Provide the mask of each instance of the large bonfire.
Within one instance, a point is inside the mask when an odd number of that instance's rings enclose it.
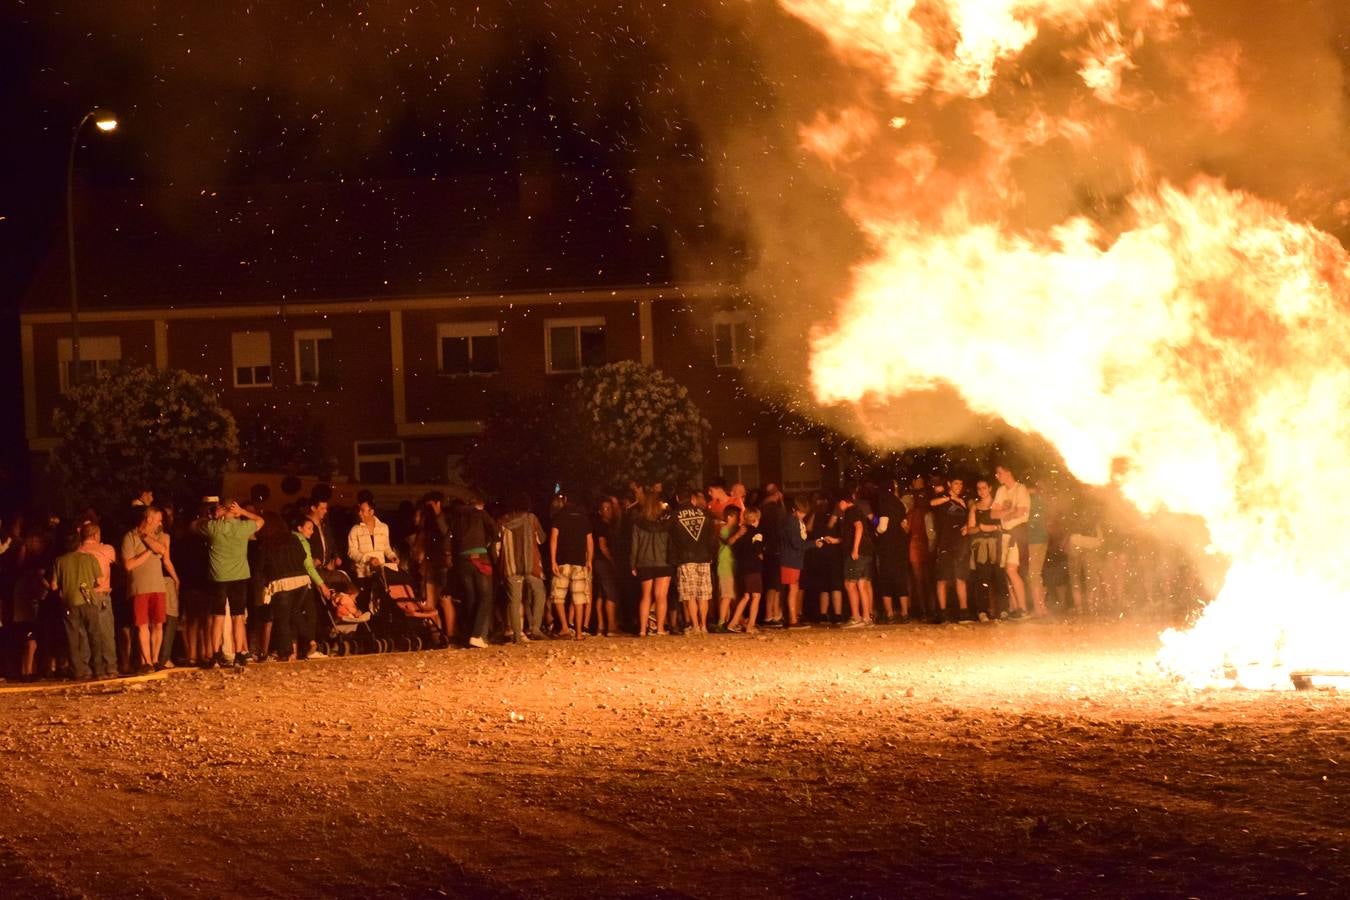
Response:
[[[788,11],[813,26],[861,76],[858,95],[801,130],[802,147],[836,168],[851,186],[847,209],[869,241],[870,256],[856,267],[834,323],[812,335],[812,383],[822,402],[861,404],[949,383],[973,409],[1050,440],[1079,479],[1100,485],[1114,479],[1124,496],[1145,513],[1166,511],[1203,517],[1214,552],[1232,562],[1220,594],[1189,629],[1164,635],[1160,661],[1193,684],[1226,679],[1259,686],[1287,685],[1292,670],[1350,670],[1350,572],[1339,561],[1350,526],[1350,415],[1350,258],[1336,238],[1292,218],[1281,206],[1229,186],[1218,172],[1169,182],[1152,163],[1147,132],[1137,121],[1183,99],[1189,127],[1221,134],[1248,115],[1241,46],[1194,35],[1187,5],[1170,0],[779,0]],[[1070,167],[1083,159],[1117,161],[1119,196],[1046,221],[1019,165],[1052,145]],[[1190,55],[1163,91],[1149,87],[1147,65],[1162,66],[1169,48],[1184,44]],[[880,340],[906,349],[881,361],[855,352]],[[953,120],[970,140],[956,160],[950,137]],[[1063,79],[1043,75],[1049,42]],[[944,335],[943,341],[913,341],[914,335]]]

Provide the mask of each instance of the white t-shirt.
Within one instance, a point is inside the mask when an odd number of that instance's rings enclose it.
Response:
[[[1029,522],[1030,498],[1029,492],[1025,485],[1015,482],[1011,486],[1001,485],[997,488],[994,497],[994,508],[999,509],[1009,505],[1012,509],[1019,509],[1027,510],[1020,517],[1005,517],[999,521],[1004,532]]]

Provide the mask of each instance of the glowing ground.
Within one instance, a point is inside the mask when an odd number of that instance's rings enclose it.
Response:
[[[253,667],[244,673],[192,673],[112,688],[0,694],[0,877],[6,896],[779,896],[1170,895],[1338,894],[1350,875],[1350,700],[1334,693],[1195,692],[1166,683],[1154,670],[1155,631],[1140,625],[1021,624],[795,632],[746,637],[589,640]]]

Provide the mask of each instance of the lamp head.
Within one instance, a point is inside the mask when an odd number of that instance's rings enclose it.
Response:
[[[96,127],[102,132],[106,133],[114,131],[118,126],[118,121],[115,114],[108,110],[104,109],[96,109],[91,113],[91,117]]]

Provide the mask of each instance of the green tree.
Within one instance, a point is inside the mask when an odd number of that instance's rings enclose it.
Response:
[[[670,487],[701,483],[703,475],[703,451],[711,429],[685,388],[660,371],[630,360],[586,370],[566,389],[566,404],[571,415],[570,427],[582,443],[576,460],[581,466],[571,474],[574,482],[589,490],[622,485],[632,479],[646,485],[658,481]]]
[[[216,391],[202,378],[181,370],[159,370],[149,367],[122,368],[82,382],[67,393],[52,417],[58,442],[52,457],[52,469],[69,504],[91,504],[103,511],[123,510],[140,487],[151,487],[158,497],[186,502],[216,489],[228,462],[239,451],[234,417],[222,405]]]

